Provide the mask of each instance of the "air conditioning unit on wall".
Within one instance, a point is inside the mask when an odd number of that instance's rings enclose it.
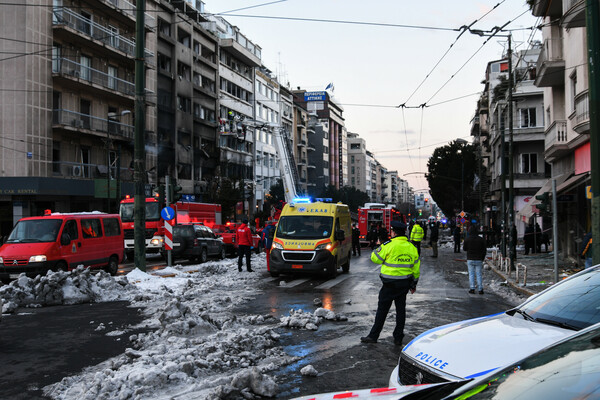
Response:
[[[79,177],[81,177],[83,174],[83,167],[79,165],[76,165],[72,166],[72,176]]]

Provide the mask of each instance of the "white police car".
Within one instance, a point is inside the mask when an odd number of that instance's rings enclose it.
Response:
[[[480,377],[503,366],[520,359],[600,321],[600,265],[576,274],[531,297],[520,306],[502,313],[455,323],[432,329],[418,336],[403,348],[398,364],[390,376],[389,386],[450,382]]]

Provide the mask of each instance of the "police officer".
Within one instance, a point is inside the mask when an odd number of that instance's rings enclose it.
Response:
[[[381,264],[380,277],[383,285],[379,292],[378,305],[374,324],[369,334],[360,340],[364,343],[376,343],[383,327],[385,320],[393,301],[396,308],[396,324],[393,334],[395,345],[401,345],[404,335],[406,296],[408,292],[415,292],[420,273],[420,261],[416,247],[407,240],[406,233],[406,225],[399,221],[391,221],[391,239],[372,252],[371,261],[377,264]]]
[[[420,223],[418,222],[416,223],[415,223],[410,233],[410,239],[413,244],[416,248],[419,255],[420,255],[421,245],[421,241],[423,240],[424,236],[424,231]]]

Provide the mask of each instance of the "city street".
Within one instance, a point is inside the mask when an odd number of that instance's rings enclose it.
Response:
[[[370,262],[368,249],[363,249],[362,256],[352,260],[350,272],[330,280],[309,276],[283,276],[276,278],[269,276],[263,264],[253,266],[259,275],[255,297],[234,309],[236,315],[270,315],[277,319],[288,314],[293,308],[313,312],[319,307],[314,303],[321,302],[323,307],[348,318],[323,322],[316,331],[304,329],[276,328],[280,335],[279,344],[288,355],[300,357],[297,361],[272,372],[279,386],[276,398],[283,399],[312,393],[369,387],[386,386],[389,375],[396,363],[401,347],[394,346],[391,336],[394,318],[393,306],[378,344],[360,344],[360,337],[367,333],[373,321],[379,287],[378,267]],[[5,315],[0,328],[5,350],[0,353],[0,362],[4,369],[0,383],[0,393],[10,394],[9,398],[34,398],[41,395],[40,389],[44,386],[121,353],[132,344],[127,340],[131,333],[121,336],[108,336],[93,329],[100,323],[111,324],[110,330],[124,329],[139,322],[140,317],[135,308],[127,308],[124,301],[89,305],[65,306],[23,309],[14,315]],[[519,297],[497,283],[491,283],[495,276],[486,270],[486,295],[468,295],[468,288],[464,254],[453,254],[450,248],[443,248],[438,259],[427,256],[430,249],[425,248],[422,255],[421,278],[416,293],[408,296],[405,344],[423,331],[445,323],[498,312],[506,309],[519,302]],[[317,377],[302,376],[299,369],[310,364],[319,372]],[[159,261],[148,258],[148,271],[157,268]],[[17,343],[7,343],[8,338],[19,338]],[[130,265],[122,265],[120,271],[129,269]]]

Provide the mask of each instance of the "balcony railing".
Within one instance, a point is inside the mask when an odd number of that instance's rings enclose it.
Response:
[[[53,124],[67,126],[78,129],[85,129],[98,132],[107,133],[114,138],[118,137],[129,140],[132,140],[134,136],[134,126],[125,124],[118,121],[96,117],[88,114],[84,114],[69,110],[59,109],[55,109],[53,112]]]
[[[125,0],[106,0],[112,4],[119,9],[124,13],[135,19],[137,10],[135,5]],[[144,15],[144,22],[147,27],[152,29],[156,27],[156,22],[155,18],[150,15],[146,12]]]
[[[575,99],[575,109],[574,126],[574,130],[579,133],[583,133],[589,130],[589,92],[585,90],[585,92],[578,94]]]
[[[62,161],[52,161],[52,175],[55,177],[59,177],[75,179],[92,179],[107,178],[107,166],[104,164],[93,164],[76,162]],[[120,168],[120,173],[118,176],[119,181],[128,182],[133,181],[133,171],[129,168]],[[111,181],[114,181],[117,177],[117,167],[111,167],[110,170]],[[114,182],[110,184],[113,186]]]
[[[67,8],[61,7],[53,9],[53,25],[66,25],[80,33],[87,35],[105,44],[126,54],[131,57],[135,57],[135,41],[126,38],[95,22],[94,22]],[[153,53],[145,48],[145,57],[153,57]]]
[[[316,149],[313,145],[309,144],[307,146],[307,151],[315,151]]]
[[[85,66],[63,57],[64,58],[54,58],[52,61],[52,72],[75,78],[95,84],[104,88],[113,90],[124,94],[128,96],[135,96],[135,84],[108,74],[104,72]]]
[[[568,143],[567,134],[567,122],[564,120],[557,120],[552,123],[546,132],[545,145],[545,151],[555,145],[565,145]]]

